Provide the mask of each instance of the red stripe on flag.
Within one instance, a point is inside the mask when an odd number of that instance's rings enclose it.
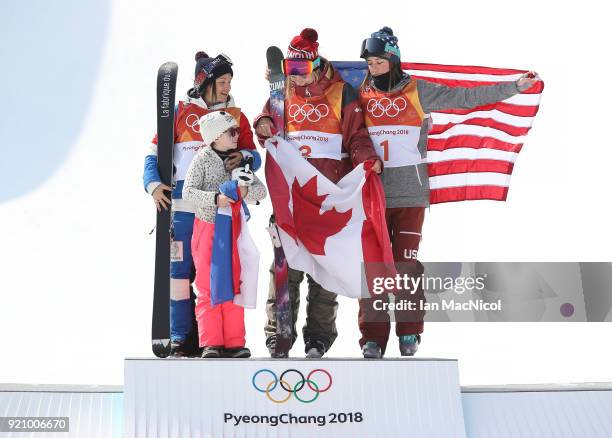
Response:
[[[511,115],[523,117],[534,117],[537,113],[539,109],[539,106],[529,106],[517,105],[501,102],[485,105],[469,109],[453,109],[438,111],[434,113],[455,114],[463,115],[478,111],[483,111],[496,110]]]
[[[402,62],[401,66],[403,70],[427,70],[431,71],[455,73],[474,74],[503,75],[522,74],[527,72],[527,70],[508,69],[487,67],[473,66],[445,65],[441,64],[415,63]]]
[[[279,165],[271,154],[267,151],[265,163],[265,173],[266,181],[277,225],[281,228],[293,238],[297,239],[293,215],[289,207],[289,203],[291,198],[289,186]]]
[[[479,199],[490,200],[505,201],[508,193],[508,187],[490,186],[465,186],[463,187],[454,187],[450,188],[434,189],[430,191],[430,203],[433,204],[449,202],[455,202],[467,200],[481,200]]]
[[[514,164],[510,162],[500,160],[484,159],[477,159],[473,160],[465,159],[459,160],[452,160],[441,162],[428,164],[428,173],[429,177],[452,174],[475,172],[493,172],[511,175]]]
[[[526,89],[526,90],[521,91],[520,94],[540,94],[543,92],[544,88],[544,82],[542,81],[536,81],[531,87]]]
[[[458,135],[445,139],[438,139],[428,138],[427,151],[443,151],[447,149],[458,148],[472,148],[477,149],[486,148],[519,153],[523,145],[522,143],[515,144],[506,142],[490,137],[480,137],[472,135]]]
[[[232,263],[232,278],[234,295],[240,294],[241,261],[238,246],[238,241],[241,231],[241,220],[242,198],[239,190],[237,190],[238,196],[238,200],[231,204],[232,217],[232,221],[231,225],[232,229],[231,255]]]
[[[440,134],[455,126],[462,125],[473,125],[493,128],[504,132],[513,136],[521,136],[526,135],[531,128],[529,127],[518,127],[500,122],[497,121],[491,118],[481,118],[477,117],[472,119],[468,119],[458,123],[450,123],[443,125],[433,125],[429,133],[431,135]]]

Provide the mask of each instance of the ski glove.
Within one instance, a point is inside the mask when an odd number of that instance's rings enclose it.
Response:
[[[238,167],[233,170],[231,175],[231,179],[237,182],[239,187],[248,187],[252,185],[254,181],[254,175],[253,171],[244,169],[246,167]]]

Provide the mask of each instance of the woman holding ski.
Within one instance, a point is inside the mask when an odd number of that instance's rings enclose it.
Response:
[[[157,135],[153,140],[145,157],[144,182],[145,190],[152,195],[157,210],[172,208],[172,253],[170,290],[171,302],[171,355],[177,357],[195,355],[199,353],[197,342],[197,330],[193,323],[194,317],[194,297],[191,291],[191,284],[195,276],[191,247],[195,209],[192,203],[182,198],[183,183],[190,163],[202,145],[202,141],[198,121],[204,115],[214,111],[225,110],[235,118],[239,127],[238,149],[226,158],[225,164],[229,170],[236,168],[244,158],[253,158],[253,171],[260,167],[261,159],[255,147],[249,121],[237,106],[230,92],[233,77],[232,62],[226,55],[221,54],[214,58],[209,57],[205,52],[198,52],[195,56],[196,63],[193,86],[175,108],[174,142],[173,159],[175,170],[173,178],[174,188],[162,184],[157,168]],[[168,194],[172,191],[172,203]]]
[[[285,101],[285,131],[288,140],[300,138],[300,132],[309,131],[308,140],[299,142],[301,154],[330,181],[336,183],[357,165],[369,160],[375,163],[373,169],[380,173],[381,165],[367,133],[354,89],[343,81],[330,63],[318,53],[318,33],[313,29],[306,28],[291,40],[284,63],[284,71],[287,78]],[[307,274],[308,287],[306,324],[303,329],[306,357],[319,358],[328,351],[337,337],[336,318],[338,304],[336,294],[323,288]],[[266,310],[268,318],[265,328],[266,342],[272,357],[286,357],[289,352],[277,350],[276,333],[276,289],[272,273]],[[289,297],[293,313],[292,344],[297,337],[295,322],[297,318],[300,297],[299,288],[305,273],[288,267]],[[253,124],[261,144],[275,132],[268,102]]]

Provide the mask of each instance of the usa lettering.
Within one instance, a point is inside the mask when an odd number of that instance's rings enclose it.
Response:
[[[416,259],[417,257],[418,250],[415,249],[411,250],[405,249],[404,252],[404,258],[407,259]]]

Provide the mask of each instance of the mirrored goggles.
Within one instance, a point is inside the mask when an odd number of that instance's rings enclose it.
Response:
[[[319,56],[315,60],[295,59],[285,59],[282,64],[282,71],[285,76],[296,75],[307,75],[311,73],[320,66],[321,62]]]

